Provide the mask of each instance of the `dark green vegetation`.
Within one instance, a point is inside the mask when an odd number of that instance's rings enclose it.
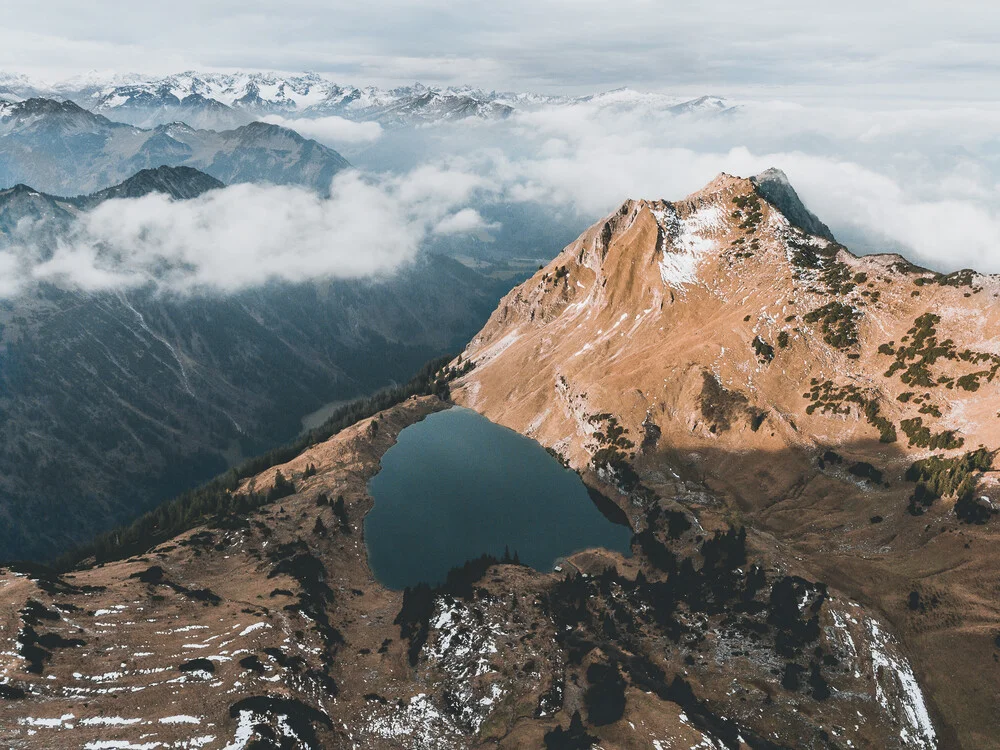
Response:
[[[883,475],[882,471],[878,469],[870,463],[861,461],[863,462],[856,462],[849,467],[848,471],[853,475],[871,482],[875,484],[881,484],[883,480]]]
[[[655,500],[655,495],[641,480],[631,463],[635,456],[634,443],[627,437],[629,430],[619,424],[617,417],[609,413],[602,413],[588,416],[588,420],[597,427],[593,436],[598,445],[590,461],[590,467],[604,480],[617,487],[620,492],[629,496],[633,502],[643,506]],[[653,429],[644,424],[644,439],[651,434],[656,435],[659,428],[653,425]],[[606,517],[613,522],[617,522],[613,514],[605,512]]]
[[[790,238],[787,243],[791,249],[790,261],[796,268],[806,270],[819,270],[836,256],[838,246],[830,244],[820,247],[804,236],[798,235]]]
[[[790,249],[790,262],[796,270],[796,278],[801,278],[805,274],[809,274],[807,278],[814,279],[817,285],[811,288],[811,292],[837,296],[844,296],[854,291],[857,286],[868,280],[864,273],[854,274],[847,265],[835,258],[843,247],[834,242],[818,247],[812,240],[801,233],[796,233],[786,241]]]
[[[850,404],[855,404],[869,423],[879,431],[881,443],[891,443],[896,441],[897,435],[895,427],[891,421],[880,415],[880,407],[877,394],[865,391],[853,384],[836,387],[832,380],[821,381],[813,377],[810,391],[802,395],[813,402],[806,407],[806,413],[811,415],[816,412],[848,415],[851,411]]]
[[[232,704],[229,710],[230,717],[236,719],[248,711],[254,716],[253,739],[247,748],[273,749],[294,747],[298,750],[323,750],[323,746],[318,737],[314,726],[319,725],[329,729],[333,728],[333,720],[326,714],[296,698],[268,695],[244,698]]]
[[[221,602],[221,598],[209,589],[202,589],[192,590],[180,584],[171,581],[165,577],[165,572],[161,566],[152,566],[144,571],[129,576],[149,585],[151,589],[161,586],[169,588],[180,594],[193,600],[202,602],[207,605],[217,606]]]
[[[962,447],[964,443],[964,438],[958,436],[954,430],[947,430],[933,433],[928,426],[924,426],[922,417],[915,417],[900,421],[900,428],[907,437],[911,447],[925,447],[935,450],[941,449],[946,450],[956,449]]]
[[[602,547],[627,553],[630,528],[612,522],[596,507],[579,476],[556,461],[537,443],[470,410],[457,407],[434,413],[403,430],[381,461],[381,470],[370,480],[369,491],[375,503],[364,522],[369,567],[384,586],[399,590],[422,583],[434,585],[444,580],[450,569],[485,552],[499,559],[506,550],[516,550],[521,561],[542,572],[551,570],[557,560],[583,548]],[[620,442],[623,438],[620,427],[610,421],[604,426]]]
[[[20,611],[21,628],[18,634],[18,654],[26,661],[25,672],[40,675],[44,673],[45,664],[53,658],[52,651],[56,649],[81,647],[87,645],[84,640],[77,638],[65,638],[57,633],[49,632],[38,633],[36,629],[42,627],[46,622],[51,623],[62,620],[62,616],[56,609],[49,609],[37,601],[30,599]]]
[[[405,400],[413,395],[439,394],[447,397],[449,376],[445,367],[451,357],[442,357],[427,364],[407,385],[392,387],[338,409],[324,424],[285,446],[270,451],[224,473],[206,485],[183,494],[143,515],[129,525],[104,534],[93,541],[71,551],[58,560],[57,568],[66,569],[89,557],[100,563],[139,553],[163,541],[203,523],[223,524],[238,521],[238,517],[294,491],[294,480],[285,478],[266,494],[233,494],[235,490],[244,479],[254,476],[271,467],[289,461],[307,448],[325,440],[359,421]]]
[[[759,360],[768,365],[774,358],[774,348],[758,335],[752,340],[752,346]]]
[[[546,750],[589,750],[599,739],[587,733],[584,727],[579,711],[575,711],[571,719],[568,729],[564,730],[561,725],[548,732],[544,737],[545,746]]]
[[[820,701],[828,697],[827,675],[839,670],[837,657],[825,647],[818,618],[826,600],[826,587],[800,578],[769,574],[751,561],[744,530],[731,529],[704,540],[678,539],[667,533],[667,517],[656,504],[649,511],[644,539],[636,538],[637,550],[652,566],[653,574],[627,578],[611,568],[593,579],[570,574],[552,586],[545,601],[555,623],[557,640],[568,655],[571,671],[579,667],[587,680],[584,701],[589,725],[598,726],[615,721],[625,713],[627,685],[679,704],[697,727],[720,738],[727,747],[739,747],[738,734],[753,748],[774,747],[753,733],[714,713],[694,692],[688,681],[663,660],[663,647],[652,646],[664,639],[673,644],[670,649],[688,665],[697,664],[699,645],[708,629],[718,628],[718,637],[743,639],[745,650],[733,655],[767,654],[812,676],[804,690]],[[784,688],[798,692],[799,685]]]
[[[699,398],[699,409],[708,426],[709,431],[715,434],[720,434],[731,429],[739,419],[746,419],[752,430],[756,431],[762,424],[765,414],[751,407],[747,398],[742,392],[725,388],[712,372],[702,371],[703,382]]]
[[[936,327],[941,321],[940,316],[929,312],[919,316],[898,345],[893,341],[881,344],[878,349],[879,354],[895,357],[884,377],[892,377],[900,371],[900,380],[906,385],[929,388],[944,384],[949,390],[956,387],[975,392],[980,386],[980,378],[992,383],[1000,368],[1000,356],[991,353],[977,352],[967,349],[958,351],[952,339],[938,340]],[[956,362],[960,361],[973,365],[989,363],[989,368],[966,374],[956,379],[945,376],[935,379],[930,368],[941,358]]]
[[[344,643],[344,638],[337,628],[330,623],[328,612],[334,600],[334,591],[326,584],[327,572],[324,562],[311,553],[308,545],[301,539],[277,546],[268,551],[268,559],[273,565],[268,575],[268,579],[281,575],[286,575],[294,579],[300,587],[296,602],[284,606],[284,610],[301,613],[321,637],[326,647],[324,659],[328,668],[331,653]]]
[[[824,341],[831,346],[840,349],[848,349],[858,344],[858,328],[857,324],[863,314],[852,306],[838,301],[833,301],[821,307],[806,313],[802,319],[807,323],[820,323]]]
[[[741,195],[733,197],[732,201],[736,208],[732,214],[732,218],[740,221],[739,227],[751,235],[755,233],[762,219],[761,204],[759,197],[755,194]]]
[[[400,638],[409,642],[408,657],[412,666],[416,664],[421,650],[429,634],[429,621],[433,613],[435,597],[442,597],[472,599],[476,593],[475,584],[482,579],[488,569],[498,564],[511,565],[521,565],[517,555],[511,556],[509,550],[505,550],[503,557],[499,558],[486,554],[468,560],[461,564],[450,569],[446,574],[444,582],[433,586],[425,582],[404,588],[402,607],[393,623],[400,626]]]
[[[974,294],[982,291],[982,287],[974,287],[975,278],[980,275],[972,269],[963,269],[948,274],[936,273],[930,277],[921,277],[914,280],[914,284],[918,286],[922,286],[930,284],[936,284],[941,286],[962,287],[971,287]]]
[[[830,696],[829,680],[847,672],[840,662],[840,645],[828,640],[819,623],[827,600],[826,585],[764,569],[755,563],[743,529],[731,529],[706,538],[695,535],[691,524],[677,524],[674,515],[654,503],[646,514],[645,529],[633,544],[646,565],[632,578],[610,567],[594,577],[572,573],[558,579],[535,579],[541,589],[522,598],[539,601],[541,617],[554,625],[553,635],[567,660],[551,678],[551,688],[540,695],[536,716],[549,716],[561,710],[568,685],[579,686],[583,708],[565,725],[551,729],[544,738],[546,749],[587,748],[594,742],[590,729],[617,722],[626,712],[629,688],[678,704],[695,727],[721,740],[726,748],[741,748],[740,737],[750,748],[774,750],[778,747],[737,721],[718,715],[684,676],[701,668],[705,661],[705,636],[732,644],[732,656],[780,663],[784,673],[802,677],[779,686],[781,672],[775,669],[770,679],[775,689],[801,693],[821,702]],[[451,608],[461,598],[473,623],[499,601],[491,585],[502,577],[485,575],[492,565],[509,561],[481,558],[455,571],[441,588],[421,586],[406,590],[397,620],[401,638],[409,642],[410,663],[418,666],[438,603]]]
[[[961,520],[971,523],[985,523],[996,511],[989,504],[980,504],[975,495],[979,479],[982,473],[991,469],[995,453],[983,448],[952,458],[938,455],[913,463],[906,472],[905,480],[917,483],[909,501],[908,510],[911,515],[922,515],[935,500],[944,497],[956,497],[955,513]]]
[[[554,286],[558,286],[561,280],[563,287],[568,286],[569,272],[565,266],[561,265],[556,267],[555,272],[551,275],[547,273],[543,274],[542,278],[546,283],[550,283]]]
[[[614,415],[607,413],[601,413],[588,416],[588,421],[596,427],[593,437],[598,446],[591,459],[591,465],[597,472],[604,472],[612,483],[618,485],[626,494],[633,491],[640,486],[640,479],[630,463],[630,452],[634,447],[634,443],[627,437],[628,429],[621,426]]]

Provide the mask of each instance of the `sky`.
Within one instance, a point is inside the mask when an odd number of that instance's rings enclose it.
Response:
[[[619,87],[722,94],[779,92],[783,98],[926,99],[989,99],[1000,82],[1000,46],[994,42],[1000,23],[1000,5],[993,3],[908,1],[807,3],[784,0],[681,2],[582,0],[376,0],[360,3],[353,0],[177,0],[167,3],[131,0],[49,0],[41,4],[3,0],[0,34],[0,68],[55,79],[91,70],[121,70],[163,74],[186,69],[316,71],[347,83],[385,85],[419,80],[432,85],[460,84],[548,93],[579,93]]]

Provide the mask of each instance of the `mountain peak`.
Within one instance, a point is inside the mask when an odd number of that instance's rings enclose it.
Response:
[[[751,178],[750,181],[762,197],[781,211],[791,224],[798,227],[809,234],[825,238],[830,241],[835,241],[834,236],[829,228],[804,205],[784,172],[772,167]]]
[[[752,189],[752,184],[751,179],[741,177],[724,172],[721,172],[703,187],[687,197],[690,199],[701,197],[706,197],[718,193]]]
[[[223,182],[192,167],[163,165],[156,168],[144,169],[116,185],[80,199],[83,206],[92,206],[109,199],[122,198],[138,198],[154,193],[165,194],[176,200],[183,200],[197,197],[210,190],[226,187]]]

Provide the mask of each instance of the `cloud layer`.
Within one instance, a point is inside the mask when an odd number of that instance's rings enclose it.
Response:
[[[558,212],[571,208],[588,225],[630,197],[677,199],[701,187],[721,171],[748,176],[773,166],[785,171],[804,200],[852,249],[861,252],[901,252],[916,261],[944,272],[968,266],[986,272],[1000,272],[1000,139],[1000,108],[934,108],[878,111],[749,101],[722,115],[671,115],[656,107],[596,101],[570,107],[541,109],[498,125],[464,125],[473,135],[470,142],[493,140],[495,148],[469,147],[463,155],[444,157],[461,170],[476,168],[502,186],[504,200],[539,202]],[[454,150],[463,138],[451,135],[441,137]]]
[[[965,267],[1000,273],[1000,139],[1000,108],[930,108],[878,111],[748,100],[725,113],[670,114],[655,97],[632,96],[626,92],[570,106],[546,107],[499,122],[468,121],[405,131],[387,131],[363,150],[372,158],[367,171],[338,174],[328,200],[298,188],[243,185],[214,191],[192,201],[173,202],[161,196],[110,202],[81,217],[68,235],[44,243],[33,226],[23,225],[0,255],[0,296],[11,296],[42,282],[89,291],[151,284],[176,293],[231,292],[276,280],[291,282],[388,273],[427,248],[464,254],[476,247],[493,256],[552,257],[568,233],[581,231],[630,197],[680,199],[723,171],[749,176],[774,166],[784,170],[808,206],[855,252],[897,252],[941,272]],[[329,118],[318,123],[343,137],[361,137]]]
[[[476,211],[463,207],[485,183],[477,176],[428,167],[412,174],[375,180],[352,171],[336,176],[329,199],[295,187],[239,185],[209,192],[191,201],[174,201],[158,193],[137,199],[107,201],[79,218],[68,234],[45,242],[37,226],[22,222],[8,246],[0,251],[0,296],[14,296],[40,281],[88,292],[152,285],[176,293],[233,292],[275,280],[297,282],[323,278],[352,278],[390,272],[414,257],[424,241],[436,232],[469,231],[483,224]]]

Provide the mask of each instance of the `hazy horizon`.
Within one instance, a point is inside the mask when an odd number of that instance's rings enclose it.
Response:
[[[695,91],[732,96],[740,92],[759,95],[780,86],[782,98],[824,96],[988,100],[1000,74],[1000,56],[988,31],[1000,18],[1000,8],[969,2],[952,3],[944,15],[938,5],[922,0],[899,8],[855,1],[805,11],[786,0],[771,0],[751,6],[731,0],[673,8],[642,0],[624,9],[595,0],[494,3],[476,1],[457,5],[439,0],[417,5],[401,0],[364,4],[312,0],[204,3],[187,0],[156,6],[105,0],[87,6],[58,0],[42,5],[23,4],[7,9],[0,35],[0,68],[55,79],[94,69],[163,74],[192,70],[311,70],[354,84],[398,85],[418,80],[429,85],[470,85],[490,89],[575,94],[624,87],[655,91]]]

